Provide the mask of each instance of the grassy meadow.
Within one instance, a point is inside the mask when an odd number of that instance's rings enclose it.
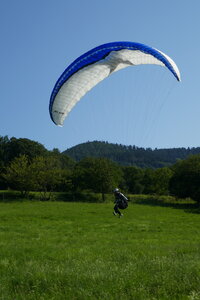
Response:
[[[106,300],[119,299],[123,300],[130,299],[142,300],[159,299],[200,299],[200,216],[197,211],[180,207],[139,204],[130,204],[128,209],[124,211],[124,217],[120,219],[112,215],[112,204],[52,202],[27,201],[27,202],[0,202],[0,299],[5,300],[70,299],[92,300],[97,299]]]

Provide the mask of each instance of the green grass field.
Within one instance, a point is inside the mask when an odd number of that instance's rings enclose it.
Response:
[[[130,204],[128,209],[124,211],[124,217],[120,219],[112,215],[112,204],[45,202],[26,202],[0,203],[0,299],[5,300],[70,299],[92,300],[97,299],[106,300],[119,299],[123,300],[130,299],[142,300],[157,299],[200,299],[200,215],[190,210],[179,209],[171,207],[152,206],[143,204]]]

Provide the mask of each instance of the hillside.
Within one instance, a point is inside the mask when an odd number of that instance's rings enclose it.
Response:
[[[127,146],[119,144],[114,144],[106,142],[92,141],[94,142],[88,142],[81,144],[75,146],[66,150],[63,153],[78,161],[85,157],[102,157],[110,159],[115,162],[121,165],[128,166],[137,166],[143,168],[157,168],[166,166],[170,166],[180,159],[184,159],[190,155],[199,154],[200,152],[200,147],[194,148],[183,148],[161,149],[141,148],[134,146]]]

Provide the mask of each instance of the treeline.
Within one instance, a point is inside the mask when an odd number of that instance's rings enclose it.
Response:
[[[20,191],[23,196],[28,197],[30,191],[34,191],[41,192],[41,199],[50,199],[52,192],[67,192],[72,194],[81,193],[85,191],[102,194],[102,200],[105,200],[105,193],[111,193],[115,187],[121,188],[124,192],[132,194],[140,194],[173,195],[182,198],[190,197],[199,203],[200,199],[200,155],[194,155],[184,160],[181,160],[169,167],[164,167],[155,169],[132,166],[123,166],[107,158],[85,157],[77,162],[65,154],[56,149],[49,151],[40,143],[26,139],[20,139],[4,137],[0,137],[0,189],[11,189]]]
[[[190,155],[200,154],[200,147],[194,148],[180,148],[164,149],[160,149],[142,148],[134,146],[128,146],[117,144],[108,143],[108,142],[93,141],[80,144],[64,151],[64,153],[68,155],[75,160],[78,161],[86,157],[104,157],[109,159],[123,166],[136,166],[142,168],[155,168],[168,167],[175,163],[179,159],[184,160]]]

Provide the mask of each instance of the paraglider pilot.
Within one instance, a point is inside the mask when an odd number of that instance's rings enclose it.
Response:
[[[124,215],[120,212],[119,208],[120,209],[126,209],[128,206],[128,198],[123,195],[119,190],[118,188],[115,188],[113,192],[115,197],[115,201],[114,202],[115,204],[114,208],[113,215],[121,217]]]

